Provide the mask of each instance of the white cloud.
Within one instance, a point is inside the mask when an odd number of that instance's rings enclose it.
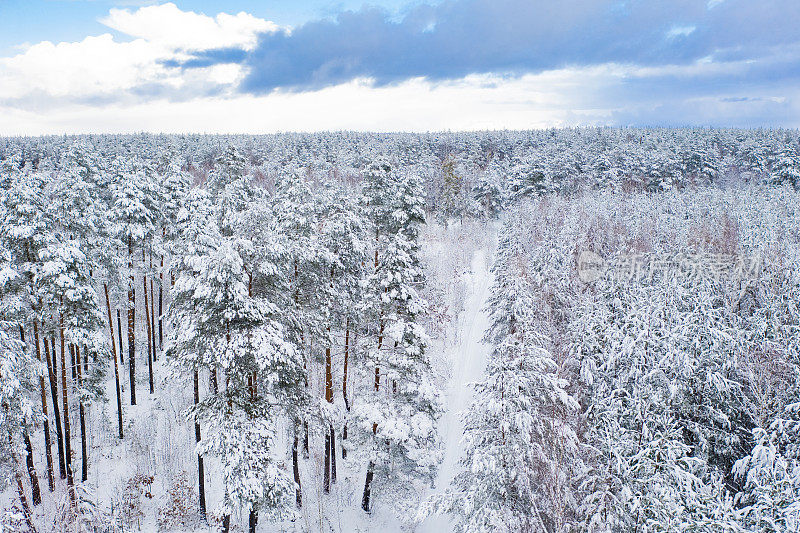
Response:
[[[23,98],[29,94],[45,94],[55,97],[95,97],[122,90],[166,76],[165,69],[157,63],[157,59],[166,56],[166,52],[153,44],[140,39],[125,43],[115,42],[109,33],[94,37],[86,37],[83,41],[71,43],[64,42],[56,44],[46,41],[30,46],[22,53],[12,57],[0,59],[0,98]]]
[[[239,132],[262,133],[285,131],[337,130],[342,129],[385,131],[469,130],[501,128],[536,128],[579,124],[605,123],[612,109],[580,107],[586,81],[595,88],[607,84],[607,72],[601,68],[583,71],[573,70],[555,71],[508,80],[492,75],[476,75],[453,81],[434,83],[421,79],[414,79],[395,85],[376,88],[363,79],[313,92],[300,93],[278,92],[264,96],[241,95],[222,97],[203,97],[181,102],[158,99],[130,105],[115,103],[104,106],[66,105],[47,113],[0,108],[7,120],[0,124],[0,134],[31,134],[77,132]]]
[[[646,72],[633,66],[609,64],[595,67],[561,69],[511,78],[494,75],[473,75],[457,80],[435,83],[419,78],[388,86],[376,87],[364,79],[305,93],[279,92],[258,96],[229,93],[180,101],[162,97],[139,101],[118,101],[104,105],[65,104],[45,111],[0,105],[0,135],[35,134],[136,132],[265,133],[284,131],[352,130],[395,131],[522,129],[579,125],[636,124],[703,124],[729,121],[731,125],[748,125],[772,121],[788,127],[797,127],[799,93],[796,87],[785,87],[785,98],[771,86],[753,90],[746,101],[723,98],[742,96],[734,89],[718,96],[686,100],[682,95],[672,99],[657,91],[651,96],[638,96],[621,102],[619,96],[630,82],[659,76],[660,71]],[[202,78],[215,75],[223,81],[236,72],[198,70],[192,74]],[[191,85],[194,81],[181,78],[178,83]]]
[[[666,34],[668,39],[673,39],[679,37],[683,37],[687,36],[691,34],[696,30],[696,26],[676,26],[668,30]]]
[[[279,27],[274,23],[243,12],[233,15],[221,13],[214,17],[189,11],[181,11],[173,2],[160,5],[143,7],[135,11],[123,9],[111,9],[108,16],[99,21],[103,24],[122,33],[173,49],[202,50],[217,48],[238,47],[249,49],[254,48],[259,33],[278,31]]]
[[[129,101],[142,92],[172,91],[172,97],[189,99],[201,94],[230,90],[243,74],[240,65],[219,65],[201,69],[182,70],[164,67],[164,60],[189,58],[182,50],[200,50],[230,47],[251,47],[255,45],[258,33],[278,30],[275,24],[243,12],[235,15],[222,13],[214,17],[182,11],[173,4],[143,7],[137,10],[112,9],[102,23],[135,39],[124,42],[117,41],[110,33],[87,37],[81,41],[54,43],[46,41],[23,47],[18,55],[0,58],[0,100],[13,101],[19,107],[56,107],[68,102],[116,98]]]

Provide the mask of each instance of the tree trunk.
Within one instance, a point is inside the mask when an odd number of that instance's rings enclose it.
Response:
[[[350,335],[349,316],[346,320],[346,330],[344,352],[344,365],[343,372],[342,391],[346,410],[349,414],[350,408],[349,399],[347,393],[348,372],[349,358],[349,339]],[[345,420],[342,436],[342,441],[347,439],[347,420]],[[342,457],[344,460],[347,456],[347,451],[344,445],[344,442],[342,442]]]
[[[298,280],[299,276],[297,259],[293,259],[293,279],[295,287],[294,292],[294,302],[296,310],[300,313],[299,294],[299,285]],[[301,349],[303,352],[303,366],[305,387],[308,388],[309,384],[306,358],[305,351],[305,339],[302,327],[300,323],[300,341]],[[306,420],[303,423],[304,436],[303,443],[303,455],[306,460],[309,456],[309,443],[308,424]]]
[[[370,461],[368,465],[363,496],[362,497],[362,509],[366,512],[370,513],[371,485],[374,474],[374,462]],[[374,388],[376,392],[379,391],[380,381],[380,374],[379,369],[376,365],[375,374]],[[380,349],[382,344],[383,338],[384,324],[381,320],[378,341],[378,349]],[[377,435],[377,423],[373,423],[373,435]]]
[[[70,495],[71,503],[75,505],[74,481],[71,458],[71,441],[69,417],[69,410],[66,367],[65,348],[64,329],[63,314],[60,315],[59,325],[61,357],[62,401],[64,416],[64,433],[65,455],[65,462],[67,478],[68,491]]]
[[[382,346],[384,329],[385,325],[381,318],[380,324],[378,340],[377,348],[379,351]],[[376,366],[375,370],[374,389],[377,393],[379,391],[380,381],[380,372],[379,367]],[[373,434],[376,434],[377,430],[377,425],[375,422],[373,425]]]
[[[202,455],[198,454],[198,484],[199,500],[200,514],[204,521],[206,520],[206,505],[204,479],[204,463]],[[195,405],[199,404],[199,375],[196,369],[193,374],[194,398],[194,403]],[[201,439],[200,423],[195,418],[195,435],[196,443],[199,443]]]
[[[256,533],[256,528],[258,520],[258,512],[254,508],[250,510],[249,517],[249,533]]]
[[[30,478],[32,493],[32,502],[34,506],[41,504],[41,493],[38,478],[33,460],[33,450],[28,430],[26,426],[23,430],[23,438],[26,451],[25,461],[26,459],[26,467]]]
[[[155,298],[153,278],[151,275],[150,282],[150,320],[151,332],[152,344],[153,360],[156,361],[157,359],[156,328],[155,327]],[[152,258],[151,261],[152,264]]]
[[[61,418],[58,401],[58,393],[57,378],[53,363],[51,360],[48,342],[46,336],[43,341],[45,352],[45,357],[47,364],[48,375],[50,383],[51,397],[53,408],[57,440],[57,451],[59,463],[59,473],[61,479],[65,479],[66,475],[64,455],[64,448]],[[56,349],[55,344],[52,344],[53,356],[55,358]]]
[[[131,277],[128,294],[128,345],[129,367],[130,389],[130,397],[131,405],[136,405],[136,396],[135,357],[135,291],[133,287],[133,275]]]
[[[295,425],[295,432],[292,450],[293,469],[294,479],[296,486],[296,504],[298,508],[302,508],[302,490],[299,470],[298,451],[298,444],[297,425]]]
[[[223,520],[222,529],[223,533],[229,533],[230,529],[230,514],[225,514],[223,518]]]
[[[58,356],[56,348],[56,344],[55,335],[51,334],[52,361],[52,363],[54,370],[54,374],[57,375],[57,371],[59,364]]]
[[[371,510],[371,484],[373,480],[374,472],[374,464],[371,460],[368,465],[363,495],[362,498],[362,508],[365,512],[369,513]]]
[[[43,424],[45,447],[45,451],[48,479],[48,487],[51,493],[54,491],[55,486],[53,461],[52,456],[52,447],[49,423],[46,388],[44,376],[40,374],[39,380],[41,396],[43,419]],[[38,321],[34,320],[33,326],[34,334],[35,353],[38,361],[41,362],[41,351],[39,341],[39,336]]]
[[[81,355],[79,346],[75,345],[75,351],[77,366],[77,373],[79,412],[80,424],[82,460],[81,481],[84,482],[88,480],[88,460],[87,441],[85,419],[85,408],[81,392],[82,386]],[[84,346],[84,361],[88,356]]]
[[[329,344],[326,348],[325,357],[325,400],[329,403],[333,403],[333,390],[332,365],[331,348]],[[330,334],[330,326],[328,329],[328,334]]]
[[[75,381],[77,376],[76,371],[76,362],[74,349],[72,344],[70,344],[70,351],[71,369],[71,373],[73,382]]]
[[[118,421],[118,430],[119,438],[123,440],[123,424],[121,402],[121,398],[119,374],[116,346],[114,340],[114,332],[108,287],[106,283],[104,283],[104,289],[107,306],[107,310],[109,325],[111,346],[113,357],[115,378]]]
[[[309,429],[308,422],[304,420],[303,425],[304,434],[303,443],[303,455],[304,459],[309,459]]]
[[[218,388],[217,373],[216,368],[212,368],[210,372],[210,377],[211,387],[214,395],[218,394]]]
[[[163,351],[163,285],[164,281],[163,274],[164,260],[162,255],[161,258],[161,268],[159,274],[159,281],[160,279],[159,288],[158,325],[159,345],[159,349]]]
[[[324,471],[324,481],[323,486],[324,492],[328,493],[330,489],[331,477],[331,445],[332,437],[330,428],[327,428],[325,438]],[[333,403],[332,368],[331,348],[330,344],[326,347],[325,354],[325,401],[331,404]],[[328,334],[330,338],[330,327],[328,327]]]
[[[330,446],[331,468],[331,483],[335,483],[337,479],[336,455],[335,438],[335,433],[333,425],[331,423],[330,428]]]
[[[124,364],[124,355],[123,340],[121,322],[121,314],[120,309],[116,309],[117,321],[117,326],[119,345],[119,352],[120,364]]]
[[[248,387],[251,401],[255,403],[257,391],[257,372],[253,371],[248,377]],[[258,512],[256,506],[252,504],[249,515],[249,533],[255,533],[258,520]],[[252,294],[251,290],[252,288],[252,279],[251,277],[248,286],[248,290],[250,297]]]
[[[47,468],[48,482],[48,487],[51,493],[55,488],[55,478],[52,453],[52,442],[51,438],[48,414],[46,393],[44,380],[44,376],[40,376],[40,384],[44,418],[43,425],[45,441],[45,452]],[[40,351],[37,342],[37,352]],[[41,360],[37,355],[40,362]]]
[[[350,336],[349,317],[346,320],[346,330],[344,350],[344,365],[343,372],[342,391],[346,409],[349,411],[350,409],[349,399],[347,393],[348,374],[349,356],[349,340]]]
[[[148,299],[147,281],[146,276],[143,276],[144,298],[144,305],[146,326],[148,353],[148,366],[149,384],[150,394],[154,394],[154,389],[153,370],[152,366],[153,360],[152,346],[151,327],[149,310]]]
[[[325,493],[329,493],[330,489],[330,470],[331,458],[330,456],[331,450],[330,446],[331,440],[330,432],[326,428],[325,439],[324,470],[323,481],[323,489]]]
[[[17,492],[25,519],[30,532],[35,533],[37,531],[33,522],[31,510],[26,497],[23,486],[22,477],[16,463],[16,454],[13,453],[13,442],[9,433],[9,447],[12,451],[12,461]]]

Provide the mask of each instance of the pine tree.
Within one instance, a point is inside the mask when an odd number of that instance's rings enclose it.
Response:
[[[136,160],[120,158],[114,162],[112,172],[114,177],[113,186],[114,198],[111,233],[122,245],[127,255],[128,285],[127,325],[128,355],[131,405],[136,405],[136,354],[135,331],[135,271],[134,267],[135,251],[144,250],[144,243],[154,235],[157,207],[157,200],[154,193],[149,169]]]
[[[36,531],[32,518],[31,510],[24,491],[16,450],[20,449],[23,435],[27,430],[27,422],[33,418],[33,403],[30,399],[30,394],[34,390],[37,374],[43,372],[42,366],[32,359],[25,349],[24,343],[10,336],[9,331],[16,329],[14,324],[4,320],[0,325],[0,408],[2,412],[0,419],[0,432],[5,443],[4,448],[7,452],[0,459],[0,470],[3,474],[2,479],[13,479],[27,525],[31,531]]]
[[[569,423],[569,415],[578,409],[577,403],[566,391],[568,384],[558,373],[558,368],[547,348],[548,340],[535,328],[532,277],[524,251],[512,230],[515,218],[506,227],[494,269],[495,280],[488,308],[492,322],[484,340],[494,346],[488,360],[485,379],[474,385],[474,400],[464,414],[466,453],[461,462],[462,468],[453,481],[453,490],[433,499],[428,508],[455,515],[457,531],[567,531],[575,504],[569,480],[578,452],[578,438]]]
[[[291,343],[286,341],[283,325],[276,319],[277,308],[264,298],[254,297],[248,282],[247,269],[237,248],[246,245],[236,238],[227,238],[207,225],[200,240],[203,247],[210,245],[203,253],[184,256],[184,268],[173,288],[172,320],[179,325],[167,351],[176,363],[191,371],[218,369],[225,375],[225,387],[203,399],[190,410],[190,417],[206,426],[205,437],[197,444],[200,455],[216,455],[222,463],[224,493],[222,508],[228,524],[231,512],[242,506],[250,509],[252,518],[260,514],[272,520],[292,515],[290,502],[294,484],[285,472],[277,466],[272,455],[272,441],[278,414],[274,405],[290,405],[302,399],[302,365]],[[257,384],[252,381],[255,374],[258,378]]]
[[[509,201],[516,202],[524,198],[543,194],[551,189],[544,164],[537,161],[537,162],[525,163],[514,166],[510,171],[509,180]]]
[[[325,266],[325,254],[320,244],[315,224],[319,214],[319,206],[306,183],[300,170],[292,169],[283,174],[276,185],[276,191],[272,201],[275,232],[282,237],[280,244],[280,261],[285,290],[278,301],[279,308],[283,309],[281,320],[286,329],[287,337],[302,357],[306,388],[310,384],[309,376],[313,342],[324,335],[326,327],[320,296],[324,293],[319,290],[329,283],[329,273]],[[297,415],[295,440],[302,438],[302,451],[305,456],[309,456],[309,435],[308,420],[316,414],[310,405],[297,404],[294,410]],[[293,466],[297,488],[296,499],[298,506],[302,506],[302,492],[296,455],[293,450]]]
[[[800,402],[787,405],[781,416],[775,418],[768,429],[757,428],[755,431],[756,443],[750,454],[736,462],[734,470],[743,480],[744,488],[742,495],[744,522],[754,530],[774,532],[797,531],[800,527],[800,449],[797,444],[800,440]]]
[[[246,163],[244,157],[235,146],[231,145],[216,159],[214,168],[210,174],[206,185],[214,201],[219,229],[224,236],[233,236],[238,214],[244,210],[254,194],[250,178],[246,172]]]
[[[53,238],[51,222],[46,209],[46,194],[44,177],[39,174],[21,175],[2,192],[0,235],[4,247],[10,254],[8,268],[17,273],[6,280],[2,289],[5,294],[14,294],[18,299],[15,304],[19,308],[15,314],[19,320],[19,332],[24,343],[24,329],[33,329],[33,351],[40,362],[39,325],[46,309],[37,293],[36,278],[42,266],[39,256],[41,251]],[[39,379],[49,490],[54,491],[54,474],[47,404],[47,397],[44,376],[40,374]],[[61,452],[62,438],[59,420],[56,426],[61,471],[64,475],[63,456]],[[28,456],[29,471],[33,472],[32,457]],[[58,405],[54,403],[54,415],[59,418]],[[38,504],[40,499],[37,495],[33,500],[34,505]],[[32,478],[32,485],[38,489],[38,482]],[[25,432],[25,441],[29,442],[29,436]]]
[[[374,368],[374,386],[354,400],[353,416],[358,428],[357,437],[364,445],[362,452],[368,457],[368,467],[361,507],[368,512],[372,509],[373,482],[377,475],[380,485],[402,497],[397,501],[398,506],[414,492],[414,481],[432,482],[440,460],[440,443],[435,423],[443,410],[438,389],[433,382],[430,363],[426,350],[428,338],[418,319],[426,309],[426,304],[415,288],[424,282],[418,256],[419,225],[424,223],[424,200],[418,179],[410,174],[397,179],[393,188],[396,192],[395,202],[385,204],[387,220],[375,220],[375,226],[385,228],[388,243],[378,261],[377,269],[371,281],[372,293],[370,298],[379,304],[373,312],[380,322],[378,341],[366,356],[370,368]]]
[[[336,466],[335,424],[343,417],[341,411],[334,403],[334,362],[332,356],[334,348],[334,336],[332,332],[344,331],[345,337],[343,352],[344,358],[342,368],[342,397],[346,416],[350,409],[350,399],[347,393],[347,386],[351,347],[350,331],[360,323],[359,309],[362,297],[362,281],[367,259],[366,228],[354,202],[350,201],[342,190],[332,192],[325,201],[320,232],[320,244],[325,253],[323,269],[329,272],[328,283],[324,283],[320,290],[323,302],[321,306],[327,328],[325,334],[325,348],[324,399],[329,408],[323,412],[323,421],[325,425],[324,482],[327,491],[331,482],[335,482],[337,477]],[[341,442],[343,457],[346,455],[345,441],[347,434],[345,422]]]
[[[500,212],[503,208],[504,201],[502,187],[499,178],[492,168],[482,173],[472,191],[473,198],[479,205],[479,212],[484,219],[494,219],[498,217]]]
[[[62,394],[64,413],[65,462],[68,484],[73,487],[73,472],[71,458],[68,397],[66,384],[65,343],[74,351],[75,347],[83,349],[86,356],[91,356],[92,364],[85,367],[88,372],[76,385],[80,409],[87,404],[103,397],[101,383],[105,370],[107,352],[105,339],[102,334],[102,313],[99,307],[99,301],[90,276],[90,263],[76,241],[68,240],[63,242],[54,242],[41,252],[43,265],[37,281],[40,297],[45,304],[58,318],[58,326],[61,345],[62,377]],[[86,432],[82,423],[81,432],[82,450],[86,450],[85,442]],[[83,461],[87,465],[88,458],[84,453]]]
[[[604,281],[597,295],[586,303],[573,327],[576,340],[572,348],[581,362],[584,414],[588,429],[585,439],[590,447],[589,470],[582,480],[585,497],[580,509],[589,531],[632,531],[643,528],[655,531],[669,531],[682,528],[712,531],[736,530],[736,511],[719,473],[693,437],[699,421],[705,438],[715,438],[709,430],[719,423],[720,412],[704,412],[705,407],[713,407],[717,400],[712,396],[702,405],[690,395],[695,377],[712,384],[705,392],[725,397],[733,391],[712,360],[704,364],[703,359],[724,353],[725,336],[716,336],[720,344],[711,350],[705,343],[714,338],[714,329],[692,324],[705,319],[705,313],[688,313],[705,294],[701,288],[670,278],[627,287],[620,280]],[[703,414],[700,420],[692,420],[688,413]]]
[[[191,187],[191,180],[189,175],[181,170],[180,166],[174,161],[174,155],[171,154],[170,160],[167,164],[163,180],[162,191],[161,219],[163,226],[162,231],[163,249],[160,261],[158,314],[159,318],[158,325],[159,347],[163,349],[163,296],[165,283],[164,274],[171,275],[169,265],[166,266],[167,273],[164,269],[164,255],[171,256],[175,255],[179,237],[180,239],[178,216],[185,203]]]
[[[75,241],[90,262],[90,275],[95,279],[102,279],[108,325],[110,346],[114,364],[118,429],[119,438],[123,438],[122,405],[118,363],[111,309],[110,284],[113,291],[120,283],[120,265],[122,261],[119,255],[121,244],[112,232],[115,199],[111,181],[111,174],[107,172],[105,163],[93,153],[92,148],[85,144],[77,143],[69,147],[61,162],[61,171],[54,179],[52,196],[53,200],[50,205],[51,216],[60,234]]]
[[[720,177],[720,164],[718,155],[713,148],[696,139],[689,139],[689,146],[685,147],[681,155],[683,171],[685,175],[699,184],[707,185],[712,184]]]
[[[170,320],[194,320],[192,298],[197,285],[197,278],[206,259],[213,250],[220,237],[216,224],[208,222],[214,220],[213,204],[206,190],[197,188],[187,193],[185,206],[181,207],[176,217],[178,237],[172,250],[173,264],[170,269],[177,274],[176,284],[172,288],[173,295],[169,310]],[[205,472],[203,455],[198,452],[198,503],[201,517],[206,521],[207,513],[205,491]],[[199,371],[211,365],[206,361],[198,360],[189,365],[193,376],[193,393],[195,407],[200,403]],[[195,419],[195,439],[198,445],[201,440],[201,428],[199,419]],[[168,341],[167,356],[171,358],[178,357],[177,348],[172,348],[172,341]],[[180,322],[175,322],[173,330],[179,326]]]
[[[441,165],[441,171],[442,179],[437,212],[446,226],[448,219],[453,217],[462,216],[465,210],[462,200],[462,192],[464,184],[463,170],[457,167],[456,161],[451,153],[444,160]]]
[[[787,184],[791,185],[797,189],[800,189],[800,155],[794,146],[784,146],[776,156],[771,166],[771,170],[769,179],[771,184]]]

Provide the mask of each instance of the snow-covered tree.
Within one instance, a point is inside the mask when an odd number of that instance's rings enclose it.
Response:
[[[492,323],[485,340],[493,346],[487,365],[485,379],[473,385],[475,391],[474,400],[463,415],[465,454],[461,461],[462,470],[454,477],[452,490],[432,500],[431,509],[454,515],[457,530],[465,532],[494,531],[568,531],[575,504],[570,485],[570,467],[578,452],[577,436],[568,423],[568,415],[578,409],[577,402],[566,392],[567,381],[558,375],[558,366],[546,348],[548,340],[535,328],[532,278],[523,249],[507,225],[494,268],[495,280],[489,305]]]
[[[68,389],[67,382],[66,350],[70,350],[70,357],[75,356],[73,363],[75,388],[79,405],[82,459],[81,481],[86,481],[88,469],[88,450],[85,409],[91,402],[103,399],[102,379],[107,365],[107,343],[103,335],[103,317],[97,295],[90,275],[91,263],[79,247],[79,243],[74,240],[58,241],[49,244],[40,254],[42,267],[36,279],[40,301],[57,317],[58,336],[60,343],[62,398],[65,416],[64,423],[65,461],[68,484],[73,485],[73,472],[71,456]]]
[[[800,189],[800,155],[794,146],[784,146],[776,156],[771,166],[771,171],[769,177],[770,183],[777,184],[788,184]]]
[[[472,190],[473,199],[478,203],[478,211],[482,217],[489,219],[497,218],[504,205],[504,201],[502,184],[499,177],[490,166],[490,169],[481,174]]]
[[[352,332],[357,330],[360,324],[365,263],[368,259],[367,234],[365,221],[358,212],[356,202],[339,189],[327,193],[323,201],[321,227],[319,231],[320,245],[324,252],[324,269],[329,272],[328,280],[319,289],[321,296],[321,308],[327,325],[325,343],[324,397],[326,404],[322,414],[326,426],[324,472],[324,489],[329,490],[330,483],[336,480],[336,427],[350,410],[350,398],[347,390],[351,354],[353,347]],[[342,375],[342,396],[345,413],[342,413],[341,404],[335,401],[334,368],[333,356],[336,336],[336,332],[344,332]],[[343,441],[347,438],[346,424],[341,434]],[[342,441],[342,455],[346,456],[346,444]]]
[[[690,139],[688,145],[681,154],[681,162],[683,171],[686,176],[697,184],[706,185],[714,183],[721,174],[719,157],[717,152],[711,147],[702,142],[697,139]]]
[[[23,342],[11,337],[8,331],[16,329],[16,324],[3,320],[0,324],[0,434],[4,443],[4,453],[0,455],[0,481],[4,487],[13,480],[29,530],[35,531],[31,510],[24,491],[17,450],[23,449],[22,440],[27,430],[27,425],[33,418],[33,403],[30,398],[35,386],[36,378],[43,370],[40,364],[31,358]]]
[[[541,195],[550,189],[544,164],[539,161],[532,161],[514,166],[510,171],[509,179],[509,201],[515,202],[528,197]]]
[[[361,508],[369,512],[372,507],[373,483],[377,477],[378,487],[398,495],[397,506],[401,507],[403,500],[413,494],[415,481],[432,482],[440,460],[440,440],[435,424],[443,409],[426,350],[428,341],[424,328],[418,321],[426,309],[426,303],[416,291],[423,280],[418,254],[419,225],[424,223],[423,199],[419,180],[411,174],[400,177],[395,175],[395,199],[383,212],[389,220],[375,220],[375,226],[382,226],[388,233],[386,247],[378,258],[377,268],[370,281],[372,292],[370,298],[377,302],[376,314],[380,323],[377,342],[367,352],[368,375],[374,376],[374,386],[364,391],[354,400],[353,415],[358,428],[357,437],[363,444],[362,451],[369,459]]]
[[[303,375],[302,363],[292,344],[287,341],[283,325],[276,319],[278,312],[275,305],[263,298],[253,296],[244,261],[236,248],[243,245],[232,237],[225,237],[213,227],[213,222],[208,222],[197,239],[197,247],[190,243],[178,278],[173,288],[172,322],[181,326],[176,328],[167,353],[180,366],[195,373],[199,370],[220,371],[226,382],[197,404],[188,412],[192,418],[206,427],[205,435],[198,445],[199,454],[218,457],[222,466],[224,494],[222,505],[226,528],[234,510],[244,507],[250,510],[252,528],[258,512],[275,519],[292,515],[291,495],[295,486],[288,474],[275,463],[272,442],[276,422],[285,405],[291,405],[302,399]]]
[[[743,480],[744,484],[742,498],[744,521],[753,530],[775,532],[798,531],[800,527],[800,403],[794,403],[787,406],[783,415],[775,419],[768,429],[756,428],[755,433],[756,443],[750,454],[739,460],[736,464],[734,470]]]
[[[272,199],[272,213],[274,220],[275,233],[280,236],[280,273],[285,289],[278,304],[282,312],[281,319],[286,329],[287,338],[294,346],[303,363],[305,387],[310,385],[309,373],[313,354],[311,350],[316,341],[325,335],[327,325],[324,314],[324,289],[329,283],[329,271],[326,265],[327,254],[319,241],[317,222],[320,212],[318,203],[305,180],[301,170],[294,168],[282,173],[276,185],[276,191]],[[293,437],[292,458],[297,488],[296,501],[298,506],[302,505],[297,447],[302,434],[302,448],[305,456],[309,456],[309,418],[318,414],[310,404],[293,404],[293,410],[296,417],[296,426]]]
[[[721,417],[719,398],[736,399],[736,388],[724,374],[716,355],[723,357],[726,336],[703,324],[702,301],[708,293],[691,284],[671,280],[641,285],[637,282],[603,281],[597,295],[586,300],[574,325],[574,354],[580,360],[584,411],[588,427],[585,439],[590,451],[589,470],[582,481],[586,495],[580,509],[586,528],[592,531],[634,531],[638,528],[653,531],[737,531],[736,513],[719,471],[714,469],[712,453],[729,453],[720,444],[731,445],[731,439],[720,438],[729,427]],[[692,395],[699,384],[707,398]],[[705,439],[717,441],[709,451]]]
[[[33,341],[32,351],[40,362],[39,336],[46,314],[46,307],[37,293],[37,278],[42,268],[41,253],[54,239],[52,220],[47,211],[46,181],[41,173],[19,174],[13,182],[8,183],[9,188],[2,191],[0,234],[3,249],[9,256],[6,266],[13,275],[5,276],[0,285],[4,298],[3,306],[14,310],[7,315],[17,321],[21,334],[28,330],[28,339]],[[40,375],[39,380],[45,441],[45,453],[47,464],[49,489],[54,490],[54,472],[51,448],[51,441],[44,376]],[[56,420],[57,438],[60,474],[63,478],[66,474],[63,452],[63,441],[60,414],[55,399],[56,391],[51,388],[54,401],[53,409]],[[38,492],[38,480],[32,479],[34,493]],[[39,503],[38,494],[33,495],[34,505]],[[30,442],[29,435],[25,433],[26,446]]]
[[[127,324],[128,355],[131,405],[136,405],[136,349],[135,326],[136,305],[135,296],[136,269],[134,269],[135,253],[141,251],[144,258],[144,249],[152,240],[156,232],[158,201],[153,184],[151,170],[139,161],[128,158],[117,158],[112,166],[114,202],[112,212],[111,234],[115,237],[124,249],[123,254],[127,256],[128,285]],[[147,353],[148,365],[152,393],[152,363],[151,354]]]

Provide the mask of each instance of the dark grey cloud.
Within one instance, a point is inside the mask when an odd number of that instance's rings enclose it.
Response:
[[[614,112],[605,123],[618,126],[660,126],[673,127],[700,126],[723,127],[742,127],[746,128],[763,126],[797,128],[800,124],[798,120],[800,110],[794,101],[786,99],[772,99],[757,97],[733,101],[729,101],[725,98],[708,97],[696,99],[676,99],[653,104],[636,104]]]
[[[241,63],[247,59],[247,51],[236,48],[221,48],[209,50],[199,51],[190,54],[193,56],[187,60],[182,60],[172,59],[163,61],[162,64],[168,67],[191,68],[203,68],[219,64]]]
[[[375,7],[342,12],[332,18],[308,22],[292,31],[263,34],[254,51],[224,50],[199,53],[191,60],[169,65],[187,68],[234,62],[244,64],[249,71],[239,90],[251,93],[266,93],[275,89],[312,90],[362,77],[373,78],[378,86],[416,77],[438,80],[458,78],[473,73],[525,74],[568,66],[587,66],[612,62],[648,66],[687,64],[706,57],[716,62],[739,61],[760,61],[782,47],[800,43],[800,0],[726,0],[709,8],[706,0],[452,0],[434,5],[418,4],[408,8],[400,17]]]

